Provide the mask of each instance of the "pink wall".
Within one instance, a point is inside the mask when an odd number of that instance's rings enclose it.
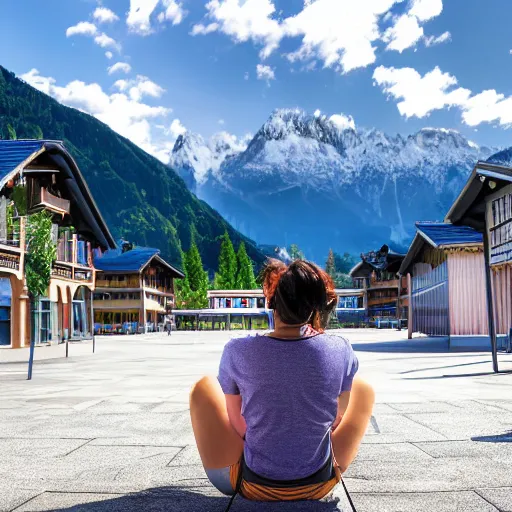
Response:
[[[477,335],[488,334],[487,307],[484,261],[484,256],[482,252],[456,252],[448,255],[449,304],[450,308],[450,331],[452,335]]]
[[[492,271],[493,279],[494,308],[495,312],[496,330],[497,334],[508,334],[509,330],[512,326],[512,303],[511,299],[512,273],[510,265],[507,265],[498,270]]]

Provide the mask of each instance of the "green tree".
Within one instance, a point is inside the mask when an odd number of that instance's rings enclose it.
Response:
[[[194,305],[194,309],[204,308],[208,306],[207,294],[208,284],[209,284],[207,272],[204,270],[200,254],[194,241],[185,255],[184,261],[185,265],[185,269],[191,294],[191,301]]]
[[[293,244],[290,246],[289,253],[292,260],[304,260],[305,258],[304,254],[296,244]]]
[[[237,274],[236,285],[237,289],[245,290],[249,290],[256,289],[257,285],[254,273],[253,264],[247,253],[244,242],[241,242],[238,251],[237,255],[238,265],[238,270]]]
[[[221,236],[222,240],[219,257],[217,284],[217,289],[231,290],[236,288],[237,258],[234,248],[228,233],[226,232]]]
[[[175,282],[175,304],[177,309],[186,309],[188,305],[191,300],[191,292],[185,264],[185,254],[181,251],[181,267],[185,276],[183,279],[177,279]]]
[[[336,275],[336,270],[334,254],[332,249],[330,249],[328,255],[327,262],[326,260],[325,270],[328,275],[333,279],[335,279]]]
[[[29,293],[35,298],[46,295],[50,281],[51,275],[52,265],[56,257],[56,248],[51,236],[52,232],[52,220],[50,215],[45,210],[30,216],[27,223],[27,251],[25,271],[27,286]]]
[[[335,267],[337,271],[347,275],[353,267],[357,263],[357,258],[350,254],[345,252],[342,257],[339,253],[334,253],[334,257]]]
[[[17,135],[15,130],[12,125],[8,123],[7,126],[7,130],[9,139],[12,140],[17,140]]]

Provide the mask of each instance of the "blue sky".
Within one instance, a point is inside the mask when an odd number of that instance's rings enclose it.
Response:
[[[0,64],[62,102],[93,114],[164,161],[176,136],[185,128],[208,137],[221,129],[238,136],[256,132],[274,108],[298,106],[312,112],[352,116],[357,127],[375,127],[389,133],[409,134],[425,126],[454,128],[481,145],[512,146],[512,54],[512,37],[509,27],[512,11],[511,0],[360,0],[140,0],[3,0],[0,24]]]

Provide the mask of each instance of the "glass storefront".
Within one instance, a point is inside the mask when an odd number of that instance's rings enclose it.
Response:
[[[31,335],[36,344],[47,343],[52,342],[52,328],[54,317],[56,317],[57,311],[57,304],[52,302],[47,298],[40,298],[34,300],[32,303]]]

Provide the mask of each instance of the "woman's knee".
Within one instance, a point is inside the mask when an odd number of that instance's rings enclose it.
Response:
[[[210,376],[204,376],[192,386],[189,399],[191,404],[202,400],[210,395],[218,384],[218,380],[214,377]]]

